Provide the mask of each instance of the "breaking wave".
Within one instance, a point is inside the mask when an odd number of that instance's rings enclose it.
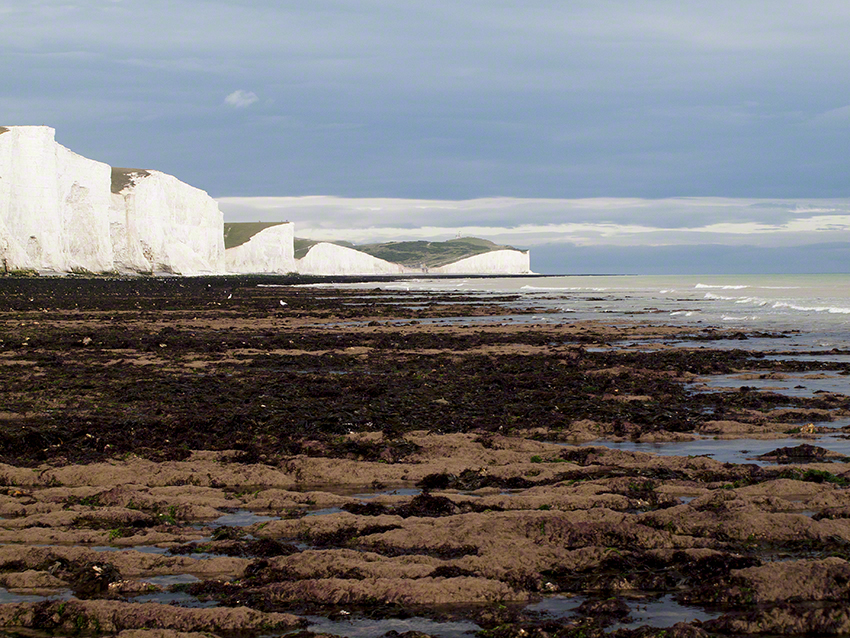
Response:
[[[745,285],[714,285],[698,283],[695,285],[695,289],[713,289],[734,290],[745,289],[751,286]]]
[[[808,312],[825,312],[831,314],[850,314],[850,308],[845,307],[827,306],[801,306],[787,302],[775,302],[772,307],[775,308],[787,308],[793,310]]]
[[[758,306],[763,306],[767,305],[770,301],[757,297],[746,297],[735,300],[735,303],[742,304],[746,303],[751,304]]]

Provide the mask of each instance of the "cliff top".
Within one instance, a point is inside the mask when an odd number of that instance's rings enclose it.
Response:
[[[243,244],[250,240],[250,238],[265,229],[285,223],[286,222],[239,222],[237,223],[224,223],[224,235],[225,249],[232,248]]]
[[[126,187],[135,183],[138,178],[150,175],[150,171],[143,169],[112,167],[112,171],[111,192],[117,194],[123,191]]]
[[[9,131],[9,128],[2,126],[0,126],[0,135]]]

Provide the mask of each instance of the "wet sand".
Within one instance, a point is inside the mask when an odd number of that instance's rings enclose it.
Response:
[[[346,635],[417,634],[507,636],[792,635],[849,633],[850,463],[818,443],[844,436],[850,403],[842,388],[850,363],[765,356],[745,350],[749,335],[708,326],[688,330],[646,321],[535,323],[542,310],[520,306],[518,298],[298,287],[288,278],[231,277],[181,279],[1,279],[0,294],[0,628],[29,635],[281,635],[287,632],[331,631]],[[766,455],[740,452],[741,463],[641,451],[640,444],[713,440],[775,441]],[[741,349],[712,349],[712,341],[739,339]],[[825,391],[798,391],[799,379],[824,384]],[[658,345],[673,339],[688,339],[689,348]]]

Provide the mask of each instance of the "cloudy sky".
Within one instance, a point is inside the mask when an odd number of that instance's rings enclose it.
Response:
[[[718,0],[702,3],[673,0],[406,0],[221,0],[63,0],[0,0],[1,124],[47,124],[57,129],[57,140],[80,154],[116,165],[164,170],[220,199],[227,221],[292,219],[300,235],[355,240],[443,238],[470,233],[532,249],[532,266],[544,272],[850,271],[850,4],[845,0]]]

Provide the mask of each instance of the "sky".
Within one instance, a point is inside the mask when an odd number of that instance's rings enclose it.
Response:
[[[149,168],[167,172],[219,199],[226,221],[295,221],[297,235],[363,241],[448,238],[469,233],[532,250],[532,267],[540,272],[850,272],[850,4],[844,0],[793,1],[570,0],[392,0],[169,0],[0,0],[4,35],[0,40],[0,125],[46,124],[57,129],[57,141],[82,155],[117,166]]]

